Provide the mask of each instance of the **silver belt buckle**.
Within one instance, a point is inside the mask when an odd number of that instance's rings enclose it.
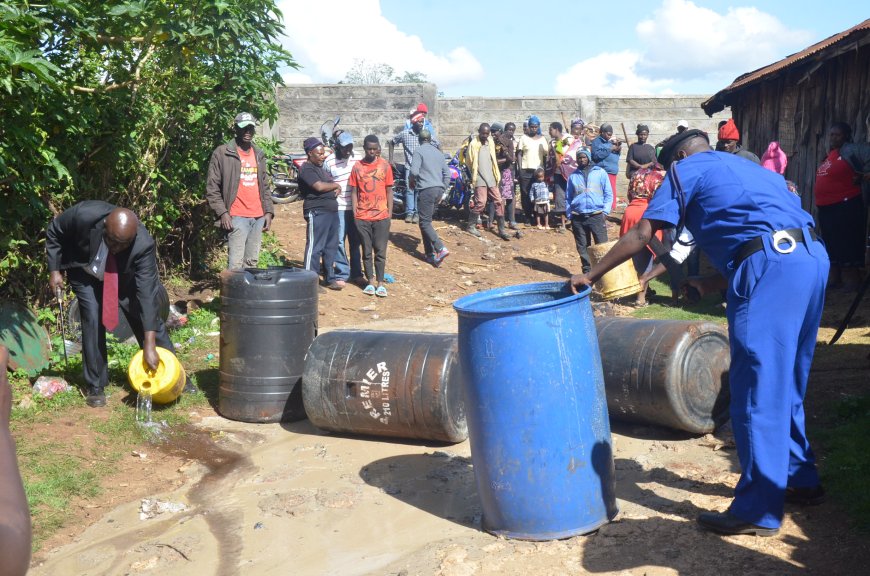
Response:
[[[788,254],[794,251],[797,245],[797,241],[785,230],[774,231],[772,238],[773,249],[782,254]],[[780,246],[781,243],[786,243],[785,247]]]

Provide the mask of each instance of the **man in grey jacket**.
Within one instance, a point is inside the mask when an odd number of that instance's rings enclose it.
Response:
[[[442,152],[432,144],[431,132],[423,128],[419,134],[419,141],[420,145],[414,153],[411,163],[410,174],[410,187],[417,190],[417,211],[419,218],[419,223],[427,262],[438,268],[449,254],[449,250],[443,244],[432,224],[432,219],[436,206],[450,182],[450,172]]]
[[[272,201],[266,179],[267,169],[264,152],[252,144],[256,121],[250,113],[242,112],[236,116],[234,122],[235,138],[217,148],[212,154],[207,174],[206,189],[206,198],[217,219],[216,224],[228,235],[228,269],[257,266],[263,231],[268,231],[274,214]]]

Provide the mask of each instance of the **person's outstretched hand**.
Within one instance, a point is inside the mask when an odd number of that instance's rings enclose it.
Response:
[[[576,274],[571,276],[569,281],[570,287],[573,293],[576,294],[583,290],[587,287],[591,286],[593,283],[585,274],[581,273],[582,274]]]

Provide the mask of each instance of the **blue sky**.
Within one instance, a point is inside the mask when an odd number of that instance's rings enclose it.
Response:
[[[737,76],[764,66],[870,18],[866,0],[780,0],[720,2],[697,0],[626,0],[593,2],[506,0],[498,2],[442,0],[328,0],[316,3],[278,0],[285,17],[285,45],[303,68],[284,75],[290,83],[328,83],[340,81],[357,60],[389,64],[398,72],[422,72],[448,96],[619,95],[713,94],[730,84]]]

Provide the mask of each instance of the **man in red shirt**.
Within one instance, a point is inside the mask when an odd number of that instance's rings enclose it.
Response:
[[[250,113],[244,112],[237,115],[234,122],[235,138],[217,148],[212,154],[207,174],[206,197],[210,207],[217,217],[216,224],[228,235],[228,269],[257,266],[263,231],[268,231],[274,214],[271,197],[266,180],[267,167],[264,152],[252,144],[257,121]]]
[[[392,170],[388,162],[380,157],[381,149],[378,138],[374,135],[367,135],[364,140],[364,159],[353,166],[348,183],[357,229],[363,248],[363,263],[367,284],[363,292],[368,295],[387,296],[387,291],[383,283],[391,217],[393,206],[392,188],[394,180]],[[371,268],[374,251],[374,277]]]

